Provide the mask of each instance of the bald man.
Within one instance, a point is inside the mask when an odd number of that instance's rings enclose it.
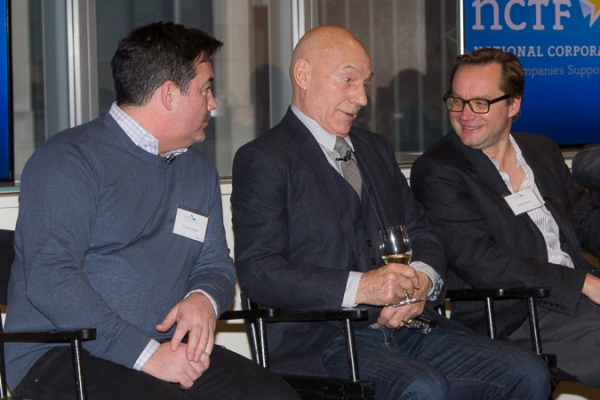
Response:
[[[323,25],[310,31],[298,42],[289,71],[294,91],[292,105],[280,124],[239,150],[234,160],[232,201],[237,272],[243,290],[256,302],[289,310],[311,310],[361,306],[369,308],[369,320],[357,324],[355,334],[361,380],[375,381],[376,399],[547,399],[550,394],[549,376],[545,364],[534,354],[511,345],[471,334],[433,312],[422,301],[402,306],[392,306],[407,297],[427,299],[432,306],[443,301],[445,260],[443,246],[436,230],[428,222],[420,205],[414,201],[409,188],[395,161],[392,148],[384,137],[352,126],[357,113],[367,102],[365,90],[372,76],[370,59],[362,45],[346,29]],[[272,368],[280,372],[341,378],[349,377],[341,323],[307,323],[275,324],[268,329]],[[412,244],[412,261],[409,265],[394,263],[384,265],[378,253],[377,239],[380,229],[405,224]],[[433,327],[429,332],[404,325],[418,318]]]

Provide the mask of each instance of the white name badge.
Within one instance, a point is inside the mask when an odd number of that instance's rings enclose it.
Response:
[[[178,207],[174,226],[173,233],[194,240],[204,243],[208,221],[208,217],[189,210]]]
[[[504,197],[506,201],[511,208],[515,215],[518,215],[542,207],[543,203],[531,188],[527,188],[518,192]]]

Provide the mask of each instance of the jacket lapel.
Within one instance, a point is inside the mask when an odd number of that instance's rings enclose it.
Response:
[[[290,133],[291,143],[297,155],[301,160],[302,165],[309,170],[309,176],[312,176],[311,180],[317,185],[314,196],[322,196],[332,203],[337,211],[337,215],[330,218],[337,220],[349,244],[357,259],[360,259],[354,229],[354,225],[348,200],[340,189],[336,174],[339,174],[331,165],[324,154],[322,149],[314,137],[302,122],[295,115],[289,109],[282,123],[289,129]]]
[[[482,150],[473,149],[463,144],[459,137],[454,131],[449,134],[463,164],[472,177],[478,181],[483,189],[491,194],[493,198],[499,202],[504,207],[510,208],[503,198],[511,193],[506,186],[494,164],[491,161],[488,156],[484,154]]]
[[[368,199],[375,209],[379,221],[381,231],[390,226],[404,223],[403,216],[398,214],[399,207],[394,202],[401,198],[401,193],[390,193],[388,189],[397,187],[393,185],[377,184],[382,182],[391,181],[393,178],[386,169],[384,163],[379,159],[380,153],[361,135],[351,131],[350,136],[356,155],[357,162],[363,179],[363,193],[367,193]]]
[[[536,185],[541,195],[544,199],[548,198],[552,192],[551,187],[554,183],[555,180],[545,167],[548,163],[542,159],[546,157],[539,149],[532,147],[532,143],[530,143],[517,133],[513,132],[512,134],[519,147],[524,158],[534,175]]]

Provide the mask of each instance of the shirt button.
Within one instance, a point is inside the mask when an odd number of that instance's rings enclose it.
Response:
[[[370,247],[368,248],[372,247],[372,242],[370,240],[366,240],[368,241],[366,242],[368,247]]]
[[[377,262],[375,258],[372,258],[371,261],[374,266],[378,263]]]

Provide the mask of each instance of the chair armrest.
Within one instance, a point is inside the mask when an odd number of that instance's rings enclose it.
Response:
[[[496,300],[509,299],[539,298],[548,297],[550,294],[550,289],[543,287],[508,287],[510,288],[483,289],[448,290],[446,296],[446,297],[454,301],[466,301],[485,300],[489,298]]]
[[[347,319],[356,320],[368,319],[368,308],[359,308],[332,310],[300,311],[284,311],[274,308],[261,308],[259,309],[225,311],[219,318],[219,320],[252,319],[264,318],[266,322],[298,322],[343,320]]]
[[[62,342],[69,342],[73,340],[78,340],[82,341],[87,340],[94,340],[96,337],[96,331],[95,327],[90,329],[64,330],[42,331],[12,332],[4,332],[0,333],[0,342],[41,342],[45,343]]]
[[[271,319],[271,320],[276,321],[295,322],[320,321],[343,320],[363,320],[368,318],[368,308],[347,308],[349,309],[329,310],[297,311],[282,311],[280,317]]]
[[[86,390],[84,381],[81,357],[82,348],[81,343],[83,341],[96,339],[96,328],[88,328],[86,329],[58,330],[42,331],[0,332],[0,342],[25,342],[48,343],[70,343],[71,349],[77,399],[86,399]],[[2,361],[2,374],[0,377],[0,396],[6,399],[6,383],[4,379],[4,366]]]
[[[269,368],[267,343],[265,323],[288,322],[303,322],[330,321],[334,320],[343,321],[346,339],[351,381],[355,383],[359,382],[357,360],[354,338],[353,321],[368,319],[368,308],[354,308],[330,310],[298,311],[283,311],[271,308],[259,308],[257,304],[251,301],[242,293],[242,306],[247,310],[239,311],[228,311],[222,314],[220,319],[246,319],[246,323],[253,359],[265,368]],[[261,312],[265,314],[256,314]]]
[[[481,300],[485,302],[485,312],[489,337],[493,339],[496,337],[496,331],[494,317],[493,300],[522,299],[527,299],[532,345],[533,350],[538,354],[542,355],[542,348],[538,325],[535,299],[550,296],[550,289],[543,287],[508,287],[510,288],[451,290],[447,291],[446,297],[453,301],[474,301]]]
[[[248,310],[236,310],[226,311],[219,316],[219,320],[226,320],[249,319],[256,319],[260,318],[269,319],[279,317],[281,313],[279,309],[273,308],[260,308],[262,309]]]
[[[350,378],[352,382],[359,382],[359,378],[356,349],[354,335],[353,320],[363,320],[368,318],[368,308],[347,308],[349,309],[327,310],[299,311],[282,311],[281,316],[277,318],[271,319],[268,321],[289,322],[304,322],[329,321],[336,320],[343,321],[347,347],[348,358],[350,373]]]

